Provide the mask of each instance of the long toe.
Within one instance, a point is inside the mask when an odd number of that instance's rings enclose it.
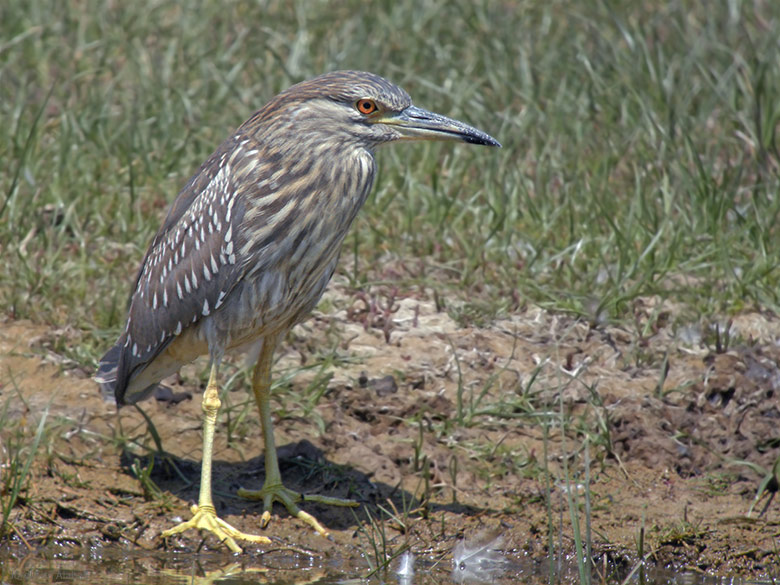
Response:
[[[210,506],[199,507],[194,505],[192,509],[193,516],[190,520],[181,523],[161,533],[161,538],[167,538],[191,529],[205,530],[212,533],[234,553],[241,553],[242,549],[237,545],[236,540],[242,540],[259,544],[270,544],[271,540],[264,536],[244,533],[218,517],[214,508]]]
[[[303,501],[320,503],[329,505],[353,507],[359,506],[358,502],[351,500],[315,495],[303,495],[288,488],[279,483],[271,485],[266,485],[260,490],[247,490],[242,488],[238,490],[239,497],[252,500],[262,500],[264,504],[264,510],[261,520],[261,526],[265,527],[270,520],[273,502],[277,501],[284,505],[291,515],[306,523],[323,536],[329,537],[328,531],[314,516],[300,509],[296,503]]]

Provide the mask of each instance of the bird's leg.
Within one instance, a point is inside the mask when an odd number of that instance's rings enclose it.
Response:
[[[283,485],[277,457],[273,429],[270,398],[272,360],[276,343],[270,338],[265,338],[253,375],[253,392],[259,411],[264,440],[265,456],[265,480],[262,488],[258,490],[239,489],[238,496],[249,499],[264,500],[264,510],[261,520],[261,526],[265,527],[270,520],[273,502],[278,501],[284,505],[290,514],[308,524],[323,536],[328,536],[328,532],[315,517],[300,509],[296,504],[303,500],[332,505],[353,507],[360,505],[355,501],[316,495],[303,495],[288,488]]]
[[[215,360],[212,364],[209,381],[202,400],[203,417],[203,448],[200,489],[198,504],[191,507],[193,515],[191,519],[163,532],[161,536],[165,538],[185,531],[191,528],[195,528],[209,531],[228,546],[232,552],[241,553],[241,548],[236,544],[235,539],[240,539],[255,543],[270,544],[271,540],[264,536],[243,533],[218,517],[212,500],[211,489],[211,476],[213,441],[217,416],[221,404],[217,383],[218,364]]]

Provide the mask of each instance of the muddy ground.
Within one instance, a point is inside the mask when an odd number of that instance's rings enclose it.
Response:
[[[780,320],[774,314],[743,314],[723,323],[686,323],[675,307],[649,298],[635,303],[636,326],[594,325],[532,307],[482,326],[456,321],[424,294],[397,294],[357,295],[336,285],[328,294],[327,309],[295,329],[280,352],[275,371],[284,376],[297,374],[274,395],[279,414],[275,426],[283,476],[288,486],[304,492],[352,498],[364,504],[355,511],[304,503],[333,533],[330,542],[302,526],[277,505],[272,523],[263,531],[257,526],[263,506],[234,497],[237,487],[260,488],[263,477],[262,443],[257,417],[245,391],[246,378],[236,366],[226,365],[223,378],[231,377],[226,416],[220,419],[215,451],[215,488],[218,513],[240,529],[272,536],[275,547],[293,547],[321,557],[373,555],[372,543],[385,539],[392,552],[408,545],[422,557],[445,558],[460,539],[501,533],[507,555],[530,562],[547,563],[551,526],[556,556],[574,553],[568,493],[578,497],[581,527],[585,530],[585,464],[588,459],[593,556],[627,569],[637,560],[641,532],[644,553],[652,564],[712,574],[777,575],[780,505],[772,500],[777,481],[765,482],[762,500],[753,502],[779,455]],[[159,536],[196,501],[201,444],[199,400],[204,384],[206,362],[197,362],[167,382],[172,391],[143,404],[169,456],[151,458],[135,441],[155,447],[141,414],[104,401],[88,372],[52,349],[79,342],[78,332],[48,329],[28,322],[7,321],[0,324],[0,404],[9,404],[4,420],[2,458],[6,473],[23,431],[29,443],[46,408],[49,430],[11,517],[6,544],[21,548],[56,542],[64,546],[161,550],[224,550],[214,538],[191,533],[163,542]],[[327,367],[319,367],[316,356],[330,356]]]

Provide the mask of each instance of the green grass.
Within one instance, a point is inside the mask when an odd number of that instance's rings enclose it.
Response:
[[[1,308],[9,316],[76,328],[82,337],[62,350],[81,363],[91,363],[121,327],[126,297],[140,257],[178,189],[227,133],[278,91],[299,80],[337,67],[375,70],[408,88],[418,104],[467,120],[495,135],[505,145],[501,151],[448,145],[393,146],[379,153],[381,169],[374,193],[348,239],[341,270],[363,289],[388,280],[387,265],[404,276],[394,284],[433,289],[465,319],[494,317],[527,301],[597,319],[625,320],[638,296],[672,297],[687,307],[689,319],[757,307],[776,309],[778,300],[778,153],[775,136],[780,80],[777,42],[780,13],[771,3],[706,6],[693,2],[453,2],[321,2],[193,3],[186,9],[171,1],[128,3],[13,1],[0,8],[0,182]]]
[[[6,400],[0,410],[0,436],[4,440],[0,460],[0,514],[0,538],[15,530],[10,520],[12,510],[22,495],[31,479],[31,467],[36,457],[40,455],[39,450],[42,440],[47,432],[48,407],[41,414],[34,435],[24,428],[25,424],[16,417],[9,415],[10,400]]]

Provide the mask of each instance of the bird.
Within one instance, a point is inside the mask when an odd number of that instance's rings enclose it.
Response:
[[[406,91],[377,74],[359,71],[334,71],[303,81],[281,92],[248,118],[211,154],[178,194],[141,262],[130,297],[125,327],[114,344],[100,360],[95,377],[104,394],[112,394],[118,407],[148,398],[162,380],[203,354],[210,359],[209,379],[202,398],[203,446],[199,497],[191,518],[161,533],[164,539],[194,528],[211,532],[234,553],[242,552],[236,540],[269,544],[268,537],[242,532],[217,516],[211,493],[212,446],[220,403],[219,368],[226,353],[254,351],[257,357],[252,376],[252,391],[258,408],[264,442],[265,478],[261,490],[239,490],[239,496],[263,501],[262,529],[269,523],[273,502],[281,502],[289,513],[326,537],[329,533],[316,518],[298,507],[304,496],[284,486],[279,469],[273,432],[270,393],[274,350],[294,325],[304,320],[318,302],[336,268],[344,238],[370,192],[376,173],[375,148],[391,142],[429,140],[454,141],[498,147],[500,143],[484,132],[459,121],[416,107]],[[307,494],[304,500],[348,506],[357,502]]]

